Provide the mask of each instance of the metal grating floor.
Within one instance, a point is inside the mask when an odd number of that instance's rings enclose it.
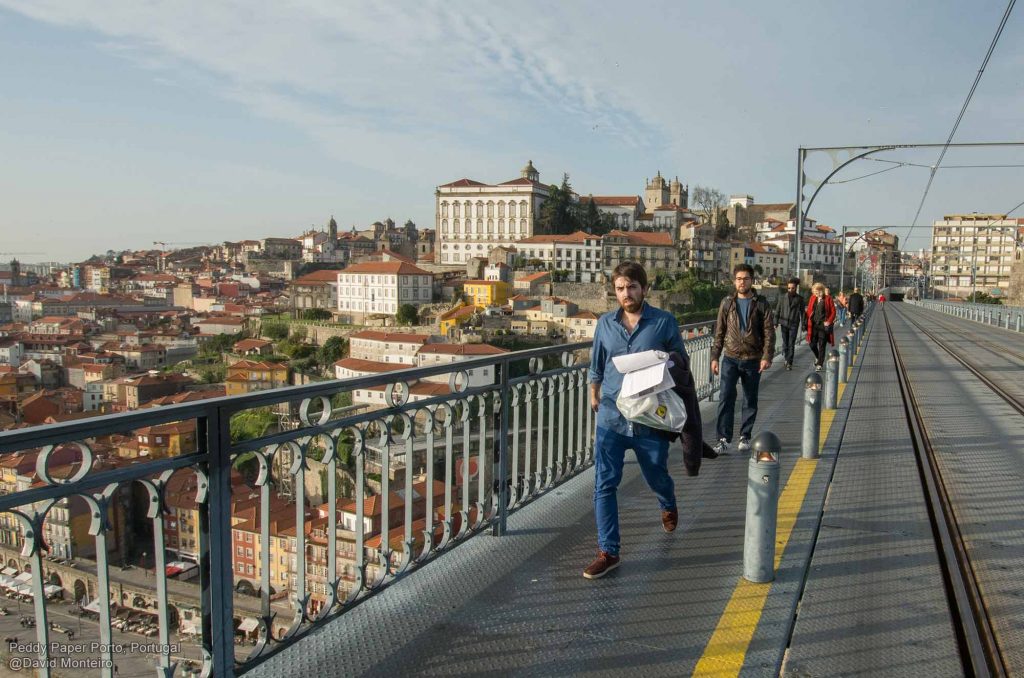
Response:
[[[801,601],[784,673],[791,676],[896,676],[954,676],[962,673],[916,464],[910,443],[890,350],[881,318],[875,318],[835,471],[825,508],[804,595]]]
[[[613,675],[676,676],[692,673],[741,574],[747,457],[737,454],[705,461],[699,478],[684,477],[678,447],[673,448],[671,464],[681,510],[679,529],[672,535],[662,532],[657,503],[629,456],[619,494],[623,563],[617,571],[598,581],[584,580],[580,573],[596,552],[592,503],[593,473],[591,469],[510,516],[508,536],[498,539],[480,535],[312,634],[247,674],[253,676],[356,675],[380,676],[561,675]],[[758,427],[774,431],[784,442],[782,478],[784,484],[799,453],[804,369],[812,363],[805,345],[797,353],[798,369],[788,373],[777,366],[762,380]],[[791,600],[774,608],[784,623],[761,624],[747,661],[755,673],[780,665],[803,569],[787,552],[780,569],[779,587]],[[810,538],[817,509],[800,518],[793,539]],[[704,405],[705,436],[714,440],[714,403]],[[793,555],[801,552],[791,541]]]

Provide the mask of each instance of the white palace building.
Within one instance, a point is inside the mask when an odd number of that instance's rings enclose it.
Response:
[[[533,236],[541,205],[549,197],[549,188],[539,182],[539,174],[530,161],[522,171],[520,178],[494,185],[486,184],[466,178],[436,187],[436,232],[435,255],[437,264],[464,264],[474,257],[486,258],[493,247],[507,245]]]

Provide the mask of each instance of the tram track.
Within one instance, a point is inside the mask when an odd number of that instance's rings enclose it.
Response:
[[[992,342],[982,338],[971,328],[966,328],[956,323],[955,319],[947,317],[941,319],[935,318],[931,318],[932,322],[938,325],[944,330],[954,332],[960,337],[997,355],[1004,358],[1008,356],[1024,364],[1024,352],[1016,351],[1010,348]],[[915,322],[916,326],[921,324]]]
[[[1008,672],[1001,648],[970,557],[970,553],[960,528],[941,467],[929,435],[927,424],[910,379],[909,371],[894,334],[887,309],[881,309],[895,366],[905,414],[927,505],[928,514],[939,556],[949,606],[965,675],[972,676],[1007,676]],[[989,380],[975,367],[914,321],[900,313],[904,321],[913,325],[1020,412],[1024,414],[1024,406]]]
[[[937,346],[947,353],[990,389],[998,395],[1019,413],[1024,415],[1024,401],[1008,392],[986,374],[984,370],[965,357],[933,332],[924,327],[921,323],[905,314],[901,314],[902,318],[917,329],[921,334],[926,336]],[[971,337],[965,337],[976,343],[985,344],[996,347],[988,349],[999,355],[1012,354],[1024,361],[1024,354],[1020,354]]]

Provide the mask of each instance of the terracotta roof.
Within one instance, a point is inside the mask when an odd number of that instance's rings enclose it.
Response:
[[[496,355],[506,353],[509,351],[487,344],[429,344],[420,349],[419,354],[465,355],[473,355],[477,356],[488,355]]]
[[[333,283],[337,283],[338,270],[319,270],[290,281],[290,285],[320,285]]]
[[[597,315],[592,312],[588,311],[583,311],[572,316],[572,318],[579,319],[597,319]]]
[[[615,206],[636,206],[640,201],[639,196],[588,196],[580,198],[580,202],[588,201],[593,201],[596,205]]]
[[[517,281],[533,282],[541,279],[545,277],[550,277],[550,272],[543,271],[516,278]]]
[[[469,305],[467,306],[463,306],[445,313],[440,316],[440,320],[447,320],[461,317],[472,314],[482,309],[480,309],[474,305]]]
[[[546,185],[541,182],[531,180],[524,177],[519,178],[500,183],[499,185],[528,185],[540,187],[546,187]]]
[[[625,237],[630,244],[634,245],[657,246],[673,246],[671,235],[666,232],[625,232],[617,230],[612,230],[605,237]]]
[[[458,187],[484,187],[489,185],[468,178],[464,178],[459,180],[445,184],[440,185],[439,188],[444,188],[449,187],[453,188]]]
[[[398,363],[390,363],[353,358],[350,357],[339,360],[334,363],[335,366],[359,372],[382,373],[412,368],[414,366]]]
[[[412,264],[400,261],[392,261],[390,262],[364,262],[350,265],[341,272],[346,273],[398,274],[405,275],[421,275],[428,276],[432,274]]]
[[[381,251],[381,255],[385,255],[392,259],[400,261],[411,264],[415,264],[416,263],[414,259],[397,253],[389,249],[386,248]]]
[[[554,244],[558,243],[581,244],[588,240],[599,241],[601,237],[580,231],[570,234],[548,235],[538,235],[516,241],[519,246],[526,244]]]
[[[267,361],[255,361],[243,359],[229,365],[227,369],[251,369],[276,370],[287,369],[287,364]]]
[[[233,347],[236,351],[243,351],[258,348],[262,348],[269,345],[272,345],[272,342],[268,340],[258,339],[245,339],[235,343]]]
[[[417,343],[421,344],[425,343],[430,339],[429,335],[423,334],[401,333],[394,333],[369,330],[363,330],[350,335],[350,338],[389,342],[404,343]]]

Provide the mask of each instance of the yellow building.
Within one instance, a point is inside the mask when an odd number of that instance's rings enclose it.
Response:
[[[472,318],[474,314],[482,310],[481,308],[474,305],[470,305],[457,308],[442,315],[439,321],[441,336],[449,337],[453,331]]]
[[[288,385],[288,368],[286,364],[266,361],[260,362],[243,359],[227,367],[226,388],[226,396],[240,395],[255,391],[272,389]]]
[[[488,306],[505,304],[508,300],[508,294],[509,288],[508,284],[502,281],[476,280],[470,280],[464,282],[464,293],[470,304],[486,308]]]

